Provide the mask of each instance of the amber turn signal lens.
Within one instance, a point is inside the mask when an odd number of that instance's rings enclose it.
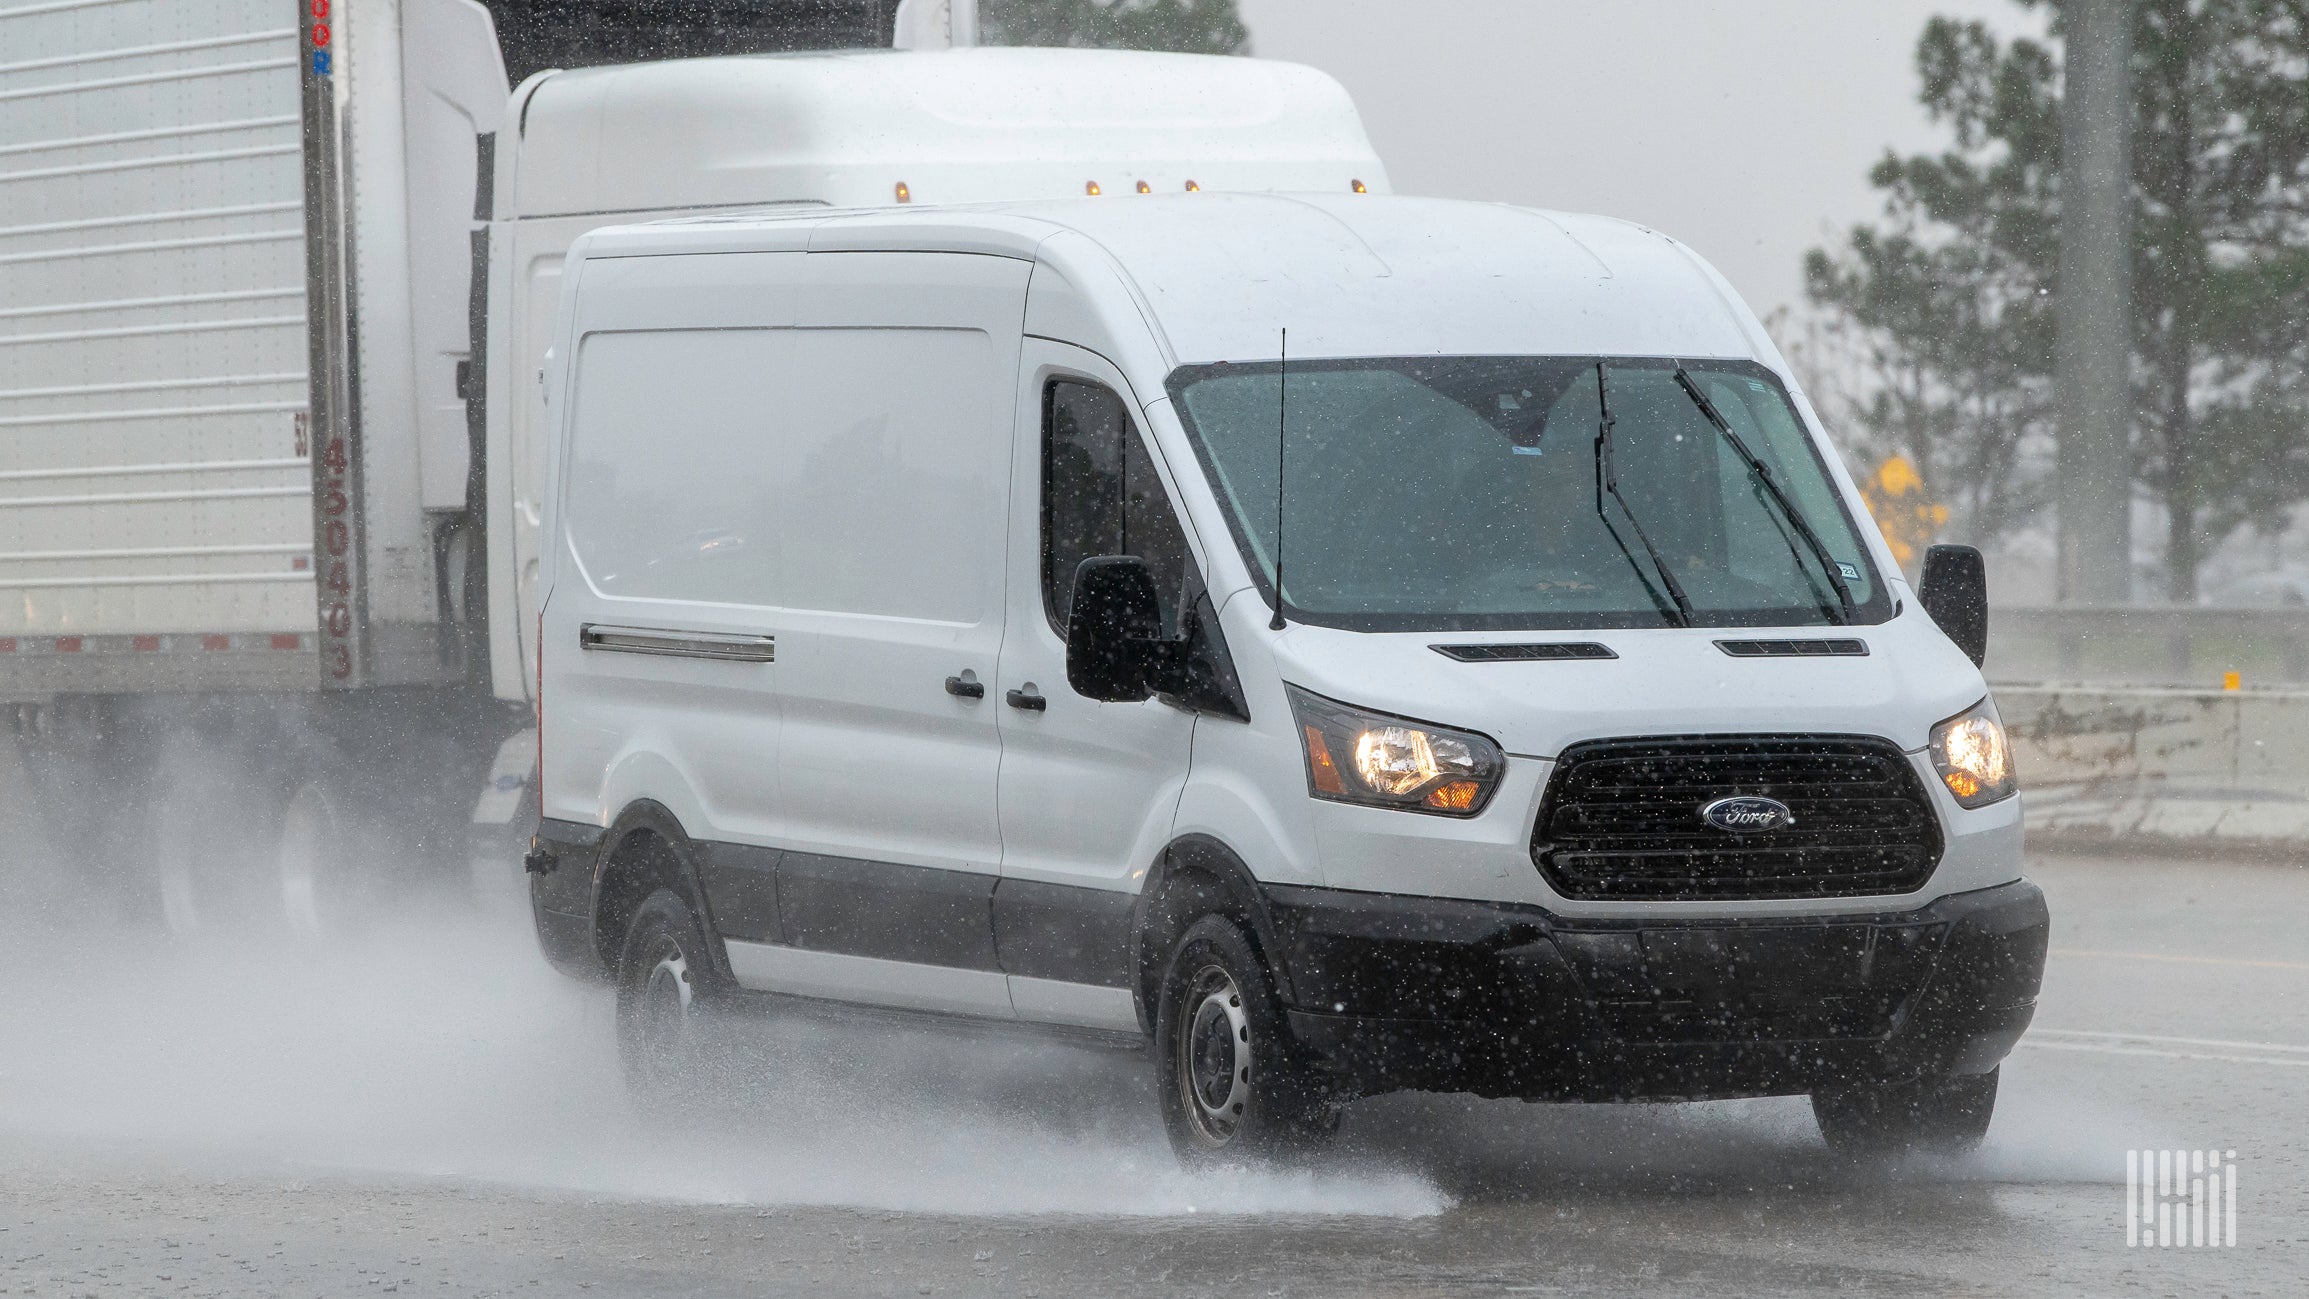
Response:
[[[1323,733],[1317,727],[1305,726],[1304,730],[1312,783],[1318,792],[1329,794],[1343,794],[1345,790],[1340,774],[1330,753]]]
[[[1427,807],[1445,811],[1463,812],[1473,808],[1481,792],[1481,785],[1468,779],[1442,785],[1428,792],[1422,800]]]
[[[911,203],[911,193],[909,185],[905,182],[901,181],[895,184],[895,198],[897,203],[906,204]]]

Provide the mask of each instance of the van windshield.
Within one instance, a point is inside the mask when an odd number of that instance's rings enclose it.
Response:
[[[1280,480],[1286,613],[1304,622],[1360,630],[1484,630],[1683,626],[1796,626],[1884,622],[1891,605],[1858,530],[1781,384],[1765,367],[1747,362],[1596,358],[1441,357],[1291,362],[1286,395],[1277,362],[1184,366],[1169,379],[1170,393],[1265,596],[1273,597]]]

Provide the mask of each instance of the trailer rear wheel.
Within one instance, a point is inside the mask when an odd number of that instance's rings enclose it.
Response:
[[[349,826],[337,796],[319,781],[307,781],[294,788],[281,815],[273,861],[281,912],[293,935],[310,941],[340,935],[366,910],[361,873],[354,869],[347,850]]]
[[[145,810],[144,836],[160,918],[168,932],[188,936],[247,921],[264,906],[250,885],[254,861],[259,857],[275,810],[226,764],[181,752],[162,764]]]

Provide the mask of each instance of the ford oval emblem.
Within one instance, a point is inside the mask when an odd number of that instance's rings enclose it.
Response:
[[[1791,808],[1774,799],[1758,796],[1734,796],[1715,800],[1701,809],[1701,817],[1713,827],[1731,833],[1742,834],[1764,832],[1788,828],[1796,824]]]

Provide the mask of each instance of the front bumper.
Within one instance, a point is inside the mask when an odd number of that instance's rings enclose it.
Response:
[[[2040,889],[2018,880],[1900,912],[1748,919],[1608,920],[1562,917],[1539,907],[1283,886],[1267,888],[1290,1027],[1349,1091],[1365,1093],[1407,1088],[1541,1099],[1632,1100],[1795,1094],[1838,1083],[1980,1073],[1995,1067],[2031,1021],[2049,936],[2049,916]]]

